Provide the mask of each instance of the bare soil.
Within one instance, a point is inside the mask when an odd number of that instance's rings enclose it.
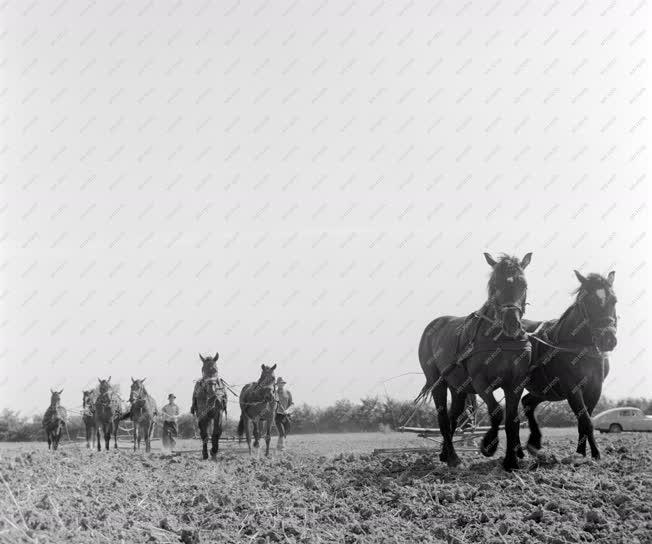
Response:
[[[523,459],[521,470],[509,474],[502,471],[499,458],[486,459],[475,453],[464,453],[465,467],[451,470],[439,461],[437,453],[373,455],[374,448],[428,445],[412,435],[386,433],[292,436],[286,449],[269,457],[248,457],[245,444],[224,443],[217,462],[200,460],[198,441],[181,441],[178,446],[185,453],[167,454],[155,449],[150,455],[124,448],[100,453],[87,450],[84,443],[64,443],[57,453],[49,452],[43,443],[0,444],[0,472],[4,480],[0,494],[0,542],[361,542],[532,543],[560,544],[573,542],[652,543],[652,434],[598,435],[603,458],[598,462],[568,456],[575,450],[576,431],[544,429],[546,460]]]

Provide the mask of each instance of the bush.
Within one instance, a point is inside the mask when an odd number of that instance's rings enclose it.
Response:
[[[366,397],[355,403],[348,400],[339,400],[334,405],[321,409],[304,404],[296,406],[291,418],[291,434],[338,432],[375,432],[379,430],[395,429],[402,425],[416,427],[438,427],[436,412],[431,401],[415,406],[412,401],[403,401],[392,399],[380,400],[376,397]],[[41,427],[41,416],[35,416],[31,419],[20,416],[19,412],[6,409],[0,415],[0,441],[21,441],[44,440],[46,435]],[[558,427],[576,426],[576,419],[566,401],[551,403],[542,403],[535,413],[541,426]],[[638,398],[626,398],[616,401],[606,398],[601,398],[594,410],[594,414],[616,406],[635,406],[640,408],[647,414],[652,414],[652,399]],[[194,438],[199,436],[195,417],[187,413],[181,415],[178,421],[178,430],[179,438]],[[81,416],[71,416],[68,422],[68,432],[71,439],[85,438],[85,429]],[[240,413],[237,409],[225,421],[223,433],[228,436],[235,435]],[[478,409],[476,418],[479,425],[485,425],[489,422],[486,407],[482,404]],[[158,423],[155,428],[154,437],[160,437],[163,423]]]

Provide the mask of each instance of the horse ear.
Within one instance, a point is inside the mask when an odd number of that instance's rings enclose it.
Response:
[[[485,258],[488,264],[493,268],[497,263],[489,253],[485,252],[484,255]]]
[[[615,271],[610,271],[608,275],[607,280],[610,286],[612,286],[614,282],[615,278]]]
[[[261,369],[264,371],[266,367],[265,364],[261,364]]]
[[[54,392],[52,388],[50,388],[51,395],[52,394],[54,394]]]
[[[219,358],[219,354],[220,353],[216,352],[214,357],[214,361],[217,361]]]
[[[587,281],[585,277],[580,273],[576,270],[574,270],[574,272],[578,280],[581,284],[583,284]]]
[[[98,382],[101,383],[101,380],[98,376]]]
[[[136,380],[132,377],[134,376],[131,376],[131,379],[132,383],[135,383]]]
[[[109,376],[107,380],[107,382],[110,382],[111,378],[111,376]]]
[[[141,384],[145,382],[144,381],[147,379],[145,378],[141,379],[140,382]]]
[[[272,371],[276,369],[277,365],[278,364],[274,364],[270,369],[271,371],[272,369]]]
[[[532,253],[530,252],[525,255],[520,264],[521,268],[524,269],[530,264],[532,256]]]
[[[59,395],[61,395],[63,393],[64,389],[63,388],[59,391]]]
[[[204,362],[204,358],[201,353],[199,353],[199,357],[202,362]]]

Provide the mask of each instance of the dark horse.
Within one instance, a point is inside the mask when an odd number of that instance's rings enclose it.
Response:
[[[133,450],[140,449],[141,440],[144,439],[146,452],[151,452],[151,438],[156,418],[158,414],[157,406],[153,397],[149,395],[144,386],[145,378],[136,381],[132,376],[132,381],[129,400],[131,405],[130,412],[130,417],[133,423]]]
[[[269,366],[261,364],[262,371],[258,381],[249,383],[242,388],[239,399],[241,414],[237,432],[240,437],[245,433],[250,455],[252,454],[251,443],[251,432],[249,422],[253,423],[254,443],[254,448],[259,448],[260,426],[264,421],[266,423],[265,436],[266,448],[265,455],[269,457],[269,449],[271,437],[271,431],[277,407],[276,385],[274,371],[277,365]]]
[[[113,432],[114,438],[114,448],[117,449],[117,433],[119,422],[121,415],[121,402],[119,397],[110,384],[111,377],[105,380],[99,379],[99,393],[95,403],[95,422],[97,437],[97,449],[101,452],[101,437],[100,432],[103,433],[105,441],[105,450],[109,450],[111,433]]]
[[[61,435],[62,429],[66,426],[67,412],[60,404],[60,399],[63,389],[57,392],[51,389],[51,395],[50,404],[45,413],[42,420],[42,426],[44,427],[47,437],[48,449],[57,450]]]
[[[578,438],[577,453],[586,456],[586,443],[588,439],[593,459],[600,459],[600,454],[595,441],[591,416],[600,397],[603,383],[609,371],[608,353],[616,347],[617,316],[615,306],[617,301],[613,288],[615,272],[610,272],[606,278],[598,274],[589,274],[587,278],[574,271],[580,284],[576,291],[576,299],[559,319],[543,322],[524,320],[524,325],[531,334],[533,349],[533,370],[526,388],[528,392],[521,401],[528,419],[530,434],[527,445],[529,451],[535,455],[541,448],[541,433],[534,414],[536,407],[542,402],[567,400],[578,421]]]
[[[211,447],[211,458],[215,461],[219,448],[219,444],[227,411],[227,394],[225,385],[218,375],[217,362],[220,354],[216,353],[214,357],[209,356],[205,357],[199,354],[202,364],[202,379],[196,382],[193,393],[191,410],[191,414],[196,416],[202,442],[202,456],[204,460],[208,459],[208,427],[212,422]]]
[[[82,418],[84,423],[86,435],[87,448],[91,448],[91,441],[94,448],[95,444],[95,402],[99,391],[91,389],[82,391],[83,395],[82,412]]]
[[[504,390],[506,409],[505,427],[507,446],[503,466],[507,471],[518,467],[517,457],[523,457],[519,439],[518,406],[530,362],[531,345],[521,325],[521,318],[525,310],[527,287],[524,271],[532,258],[529,252],[522,260],[504,255],[497,261],[485,252],[485,258],[492,269],[488,285],[488,299],[481,309],[466,317],[443,316],[432,321],[425,329],[419,345],[419,360],[427,381],[418,398],[422,398],[431,391],[436,407],[442,440],[440,459],[450,466],[459,466],[460,460],[455,451],[452,441],[458,418],[465,408],[467,393],[477,393],[486,404],[492,426],[482,439],[481,452],[486,456],[494,455],[498,446],[498,430],[503,417],[503,409],[494,397],[493,391],[500,387]],[[447,392],[450,387],[451,397],[450,419],[447,410]]]

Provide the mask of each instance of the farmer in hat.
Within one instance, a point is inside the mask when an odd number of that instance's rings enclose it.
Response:
[[[282,377],[278,377],[276,382],[278,399],[277,410],[275,417],[275,421],[279,434],[277,449],[280,450],[284,449],[284,442],[290,427],[290,422],[289,417],[293,410],[294,403],[290,391],[285,388],[286,383]]]
[[[176,444],[174,437],[176,437],[178,432],[177,427],[177,422],[179,415],[179,408],[174,402],[176,398],[174,394],[168,394],[168,403],[162,409],[163,424],[162,439],[163,449],[173,449]]]

